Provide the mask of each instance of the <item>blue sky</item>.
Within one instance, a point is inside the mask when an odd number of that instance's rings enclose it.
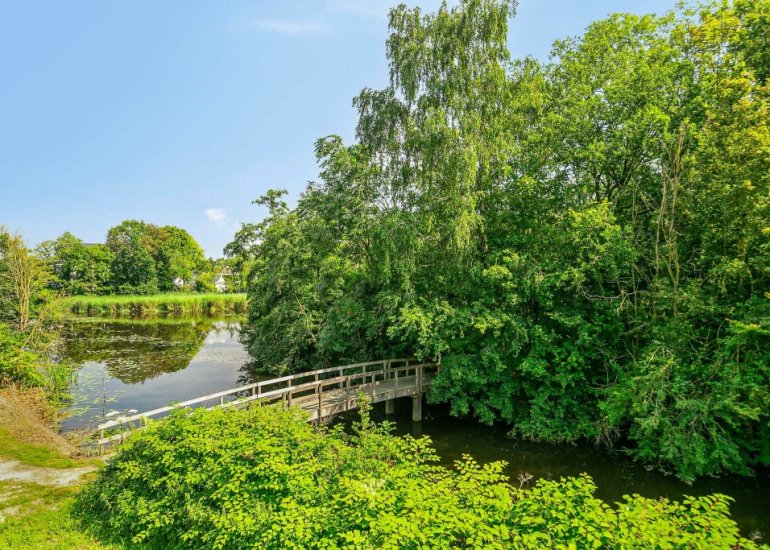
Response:
[[[102,242],[108,227],[130,218],[187,228],[211,256],[218,257],[241,221],[257,221],[265,213],[250,202],[272,186],[288,188],[293,200],[317,173],[313,151],[315,139],[334,133],[351,140],[357,116],[350,102],[362,87],[383,88],[387,79],[385,48],[388,0],[198,1],[194,0],[72,1],[0,1],[0,224],[22,233],[32,246],[69,230],[88,242]],[[590,22],[612,12],[659,13],[672,9],[676,0],[520,0],[518,14],[511,24],[509,45],[514,56],[534,55],[545,60],[554,39],[581,33]],[[438,0],[409,1],[433,10]]]

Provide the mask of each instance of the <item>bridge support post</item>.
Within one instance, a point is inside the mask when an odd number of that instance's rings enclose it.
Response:
[[[422,393],[418,392],[413,396],[412,411],[412,422],[421,422],[422,418]]]
[[[385,413],[386,415],[390,415],[394,414],[394,399],[389,399],[385,401]]]

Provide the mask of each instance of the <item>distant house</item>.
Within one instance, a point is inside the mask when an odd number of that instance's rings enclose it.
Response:
[[[224,276],[220,274],[214,281],[213,283],[215,288],[216,288],[217,292],[224,292],[227,290],[228,286],[225,281]]]
[[[185,282],[181,277],[177,277],[173,279],[173,284],[176,289],[182,289],[185,283]]]

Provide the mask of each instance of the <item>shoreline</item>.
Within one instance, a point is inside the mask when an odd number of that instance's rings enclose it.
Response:
[[[188,315],[197,315],[246,314],[247,298],[245,293],[222,294],[214,293],[164,293],[148,295],[85,295],[64,297],[58,308],[63,315],[76,318],[81,317],[122,317],[131,316],[142,317]]]

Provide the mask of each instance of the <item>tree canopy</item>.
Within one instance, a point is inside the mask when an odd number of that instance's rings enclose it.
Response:
[[[337,136],[322,137],[315,146],[321,172],[291,210],[276,191],[262,198],[270,213],[261,223],[245,226],[238,240],[253,260],[249,289],[250,320],[245,339],[257,367],[277,374],[354,360],[409,354],[442,362],[430,399],[449,402],[455,414],[472,414],[486,422],[507,421],[517,436],[549,441],[594,440],[629,446],[636,457],[687,478],[724,471],[749,473],[754,465],[770,465],[770,96],[767,47],[770,1],[754,0],[707,4],[661,16],[615,15],[590,25],[583,36],[555,42],[550,60],[511,59],[505,44],[514,1],[467,0],[428,14],[402,5],[391,10],[387,48],[391,83],[382,90],[365,89],[353,100],[359,114],[355,143],[347,145]]]
[[[203,267],[206,260],[201,247],[186,230],[173,226],[158,226],[135,220],[127,220],[109,230],[105,242],[116,256],[114,267],[115,284],[118,288],[141,293],[144,288],[150,291],[174,290],[174,280],[178,278],[189,282],[196,271]]]
[[[160,226],[136,220],[127,220],[109,229],[105,244],[87,244],[67,231],[56,240],[43,242],[37,249],[37,255],[47,261],[60,287],[68,294],[100,294],[119,293],[147,294],[160,291],[176,290],[175,280],[180,278],[189,289],[197,275],[209,270],[209,265],[200,246],[186,230],[173,226]]]

